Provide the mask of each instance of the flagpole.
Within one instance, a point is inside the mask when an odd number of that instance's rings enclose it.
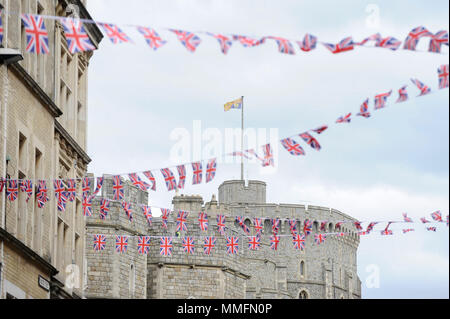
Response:
[[[241,154],[243,154],[243,141],[244,123],[244,96],[242,96],[242,100],[241,115]],[[244,160],[243,156],[241,156],[241,180],[244,180],[244,164],[243,160]]]

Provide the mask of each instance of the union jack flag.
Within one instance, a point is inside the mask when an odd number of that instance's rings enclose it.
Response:
[[[151,236],[139,236],[138,239],[138,245],[137,243],[138,249],[138,253],[142,255],[147,255],[150,249]]]
[[[176,231],[187,231],[187,226],[186,221],[187,223],[188,212],[179,210],[178,215],[176,221],[177,222]]]
[[[398,90],[398,92],[399,96],[396,102],[397,103],[403,102],[407,100],[408,100],[408,94],[406,89],[407,87],[406,85],[402,87]]]
[[[272,233],[274,234],[278,234],[278,233],[280,226],[280,219],[273,219],[271,220],[272,224]]]
[[[362,230],[363,229],[361,225],[361,222],[357,221],[355,222],[354,223],[354,224],[357,230]]]
[[[256,235],[260,235],[262,231],[263,227],[262,223],[262,219],[260,218],[254,218],[254,227]]]
[[[132,222],[133,219],[131,207],[131,204],[124,201],[122,202],[122,206],[130,222]]]
[[[94,236],[94,250],[97,251],[101,251],[105,250],[106,246],[106,236],[101,234],[97,234],[95,235]]]
[[[179,175],[178,188],[179,189],[183,189],[185,185],[186,177],[186,170],[185,165],[180,165],[176,167]]]
[[[88,196],[90,191],[90,178],[86,177],[82,179],[82,196],[83,198]]]
[[[205,237],[204,240],[204,253],[208,255],[211,254],[212,251],[215,246],[216,242],[216,238],[214,237]]]
[[[395,38],[390,36],[387,37],[382,39],[378,40],[375,46],[378,47],[390,49],[394,51],[398,49],[401,46],[402,42]]]
[[[369,99],[367,98],[360,107],[360,113],[357,113],[358,116],[362,116],[366,118],[369,118],[371,114],[370,113],[368,110],[369,108],[368,103],[369,105]]]
[[[278,249],[278,245],[280,241],[280,237],[276,235],[271,235],[270,237],[270,241],[271,245],[270,246],[271,250],[276,250]]]
[[[404,45],[403,49],[410,50],[415,50],[418,43],[419,39],[423,37],[432,36],[432,32],[431,34],[425,27],[421,26],[419,26],[410,31],[410,32],[404,42]]]
[[[391,95],[392,91],[391,89],[391,91],[384,93],[379,94],[374,97],[374,99],[375,107],[374,105],[375,110],[379,109],[384,108],[387,101],[387,98]]]
[[[83,215],[89,217],[92,215],[92,200],[93,196],[88,196],[90,197],[84,197],[82,203],[82,207]]]
[[[131,181],[133,185],[138,187],[143,191],[147,191],[150,186],[150,185],[143,181],[137,174],[138,173],[130,173],[129,175],[130,181]]]
[[[79,52],[95,50],[96,49],[85,30],[81,21],[68,18],[69,19],[62,19],[60,20],[64,29],[65,35],[68,45],[69,52],[73,54]]]
[[[218,232],[222,235],[224,235],[225,231],[225,227],[226,217],[223,215],[219,215],[217,216],[217,220]]]
[[[286,150],[292,155],[298,156],[301,155],[305,155],[305,153],[302,147],[294,140],[290,138],[286,138],[282,140],[281,139],[281,143]]]
[[[411,79],[411,80],[417,87],[421,92],[420,92],[419,96],[425,95],[431,92],[431,90],[428,86],[416,79]]]
[[[278,46],[278,49],[280,53],[289,54],[294,55],[295,53],[294,47],[293,46],[289,40],[283,38],[270,36],[272,37],[267,37],[274,40],[275,40]]]
[[[112,185],[113,191],[113,199],[116,200],[122,200],[124,197],[124,189],[120,175],[115,175],[117,176],[113,176],[113,187]]]
[[[327,221],[322,221],[320,225],[320,231],[326,231]]]
[[[17,199],[18,195],[18,181],[16,180],[8,180],[6,189],[6,193],[7,197],[10,201],[14,201]]]
[[[258,40],[247,36],[237,35],[233,35],[233,39],[234,41],[238,41],[245,47],[252,47],[260,45],[264,43],[266,38],[264,37]]]
[[[21,18],[24,25],[25,31],[27,38],[26,52],[30,52],[40,54],[48,54],[49,52],[48,34],[45,27],[44,19],[42,16],[26,14],[22,14]]]
[[[26,201],[27,203],[32,196],[33,194],[33,185],[31,180],[22,180],[20,186],[20,190],[23,192],[27,193],[27,196]]]
[[[201,39],[199,37],[192,33],[187,31],[179,30],[175,30],[171,29],[170,31],[174,32],[176,35],[178,39],[186,49],[190,52],[195,52],[197,46],[201,43]]]
[[[172,172],[169,168],[165,168],[160,170],[164,178],[168,191],[171,191],[175,189],[177,185],[176,182],[175,178]]]
[[[227,253],[230,254],[236,254],[238,253],[239,243],[239,237],[227,236],[227,244],[226,242],[227,249]]]
[[[171,212],[170,209],[167,209],[161,208],[162,216],[161,215],[162,221],[162,227],[167,229],[168,225],[168,218]]]
[[[305,248],[305,242],[306,240],[304,235],[300,234],[297,234],[293,236],[293,243],[294,247],[298,250],[304,250]]]
[[[198,219],[200,228],[203,231],[207,231],[208,229],[208,217],[206,213],[204,212],[200,212],[199,215]]]
[[[309,220],[305,220],[304,223],[303,232],[305,236],[307,236],[311,234],[312,230],[312,222]]]
[[[128,236],[116,235],[116,243],[115,248],[116,252],[120,253],[124,253],[127,251],[128,241]]]
[[[0,43],[2,43],[3,37],[3,30],[4,30],[2,26],[2,20],[0,15]]]
[[[100,219],[105,220],[108,213],[110,209],[110,200],[106,199],[102,199],[101,202],[99,214],[100,215]]]
[[[351,114],[353,113],[348,113],[347,115],[339,117],[336,121],[336,123],[350,123],[351,121]]]
[[[335,227],[336,229],[340,229],[342,224],[343,224],[343,222],[340,222],[336,223]]]
[[[355,41],[354,45],[359,45],[361,46],[365,44],[369,41],[375,41],[377,44],[381,39],[382,38],[380,33],[376,33],[366,38],[360,42],[356,43]]]
[[[63,181],[61,180],[55,180],[54,183],[55,196],[57,199],[57,205],[58,211],[64,212],[66,207],[67,199],[68,201],[68,196],[63,185]]]
[[[448,36],[448,32],[444,30],[442,30],[433,35],[431,35],[431,38],[429,46],[429,52],[441,53],[441,45],[444,44],[448,46],[449,41],[448,43],[449,38]]]
[[[290,229],[291,234],[294,236],[297,234],[297,220],[293,219],[288,221]]]
[[[43,208],[45,204],[49,199],[47,195],[47,190],[46,181],[44,180],[39,180],[38,183],[37,191],[36,196],[38,207],[39,208]]]
[[[382,231],[381,230],[381,235],[385,236],[386,235],[393,235],[393,231],[391,230],[386,229]]]
[[[193,176],[193,180],[192,184],[194,185],[199,184],[202,182],[202,163],[200,162],[194,162],[193,164],[192,162]]]
[[[274,157],[271,149],[271,145],[269,144],[267,144],[263,146],[262,145],[264,157],[263,159],[262,166],[265,167],[271,165],[269,166],[274,166]]]
[[[221,50],[223,54],[227,54],[228,50],[231,48],[233,41],[232,43],[232,39],[226,36],[219,34],[215,34],[209,33],[207,34],[218,40]]]
[[[298,135],[309,145],[314,149],[320,151],[321,147],[317,140],[311,135],[309,133],[305,132]]]
[[[208,163],[207,162],[206,175],[206,183],[210,182],[215,177],[217,166],[217,162],[215,157],[214,159],[210,159]]]
[[[354,43],[351,37],[347,37],[342,40],[337,44],[323,43],[324,46],[328,49],[334,54],[348,51],[353,50],[354,46],[353,47]]]
[[[103,178],[101,177],[97,177],[97,183],[96,188],[93,194],[94,196],[98,194],[100,191],[102,187],[103,182]]]
[[[316,48],[317,41],[317,37],[314,36],[310,34],[305,34],[303,41],[299,42],[299,41],[297,42],[299,46],[302,51],[308,52]]]
[[[410,232],[414,231],[414,229],[404,229],[402,230],[404,234]]]
[[[151,208],[150,206],[142,205],[141,208],[145,218],[146,218],[147,221],[149,226],[153,225],[152,224],[152,215]]]
[[[194,237],[184,237],[182,241],[183,251],[189,254],[193,254],[194,252],[195,246],[195,242],[193,238]]]
[[[72,202],[75,200],[76,196],[76,183],[75,179],[68,179],[67,182],[67,189],[68,199],[71,203]]]
[[[431,231],[436,232],[436,227],[427,227],[427,229],[426,227],[427,231]]]
[[[320,127],[316,129],[311,130],[318,134],[320,134],[325,131],[328,127],[329,126],[325,125]]]
[[[439,82],[439,89],[443,89],[449,87],[449,64],[445,64],[447,65],[442,65],[438,68]]]
[[[414,221],[406,215],[408,214],[406,213],[401,214],[403,215],[404,221],[404,222],[408,222],[411,223]]]
[[[152,186],[150,188],[151,190],[156,191],[156,180],[152,173],[150,172],[152,171],[146,171],[142,173],[149,179],[149,180],[152,184]]]
[[[430,223],[430,221],[428,221],[425,217],[421,217],[423,218],[420,218],[421,222],[425,224],[426,223]]]
[[[376,224],[378,224],[378,222],[371,222],[367,227],[366,232],[369,233],[371,232]]]
[[[326,240],[326,235],[324,234],[315,234],[315,243],[318,245],[322,243]]]
[[[106,34],[112,43],[115,44],[121,43],[132,42],[130,38],[116,25],[112,24],[100,24],[104,30]]]
[[[150,28],[144,27],[137,27],[138,31],[143,35],[147,43],[150,47],[151,48],[156,51],[157,49],[161,47],[168,42],[164,40],[163,40],[155,30]]]
[[[435,221],[440,222],[444,222],[442,218],[441,212],[439,211],[440,210],[436,211],[432,213],[431,214],[432,219]]]
[[[259,236],[250,236],[249,239],[249,249],[252,250],[259,250],[261,242],[261,240]]]
[[[172,254],[173,245],[172,244],[172,237],[161,237],[160,240],[160,255],[165,256],[171,256]]]
[[[237,216],[236,218],[236,222],[237,221],[239,225],[243,230],[246,234],[250,234],[250,230],[246,224],[244,222],[244,218],[241,216]]]

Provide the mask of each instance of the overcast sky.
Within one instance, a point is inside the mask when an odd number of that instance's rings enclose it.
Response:
[[[333,55],[321,45],[308,54],[297,49],[293,56],[279,53],[273,40],[255,48],[245,48],[235,42],[228,54],[223,56],[216,40],[199,32],[202,41],[195,53],[188,52],[167,28],[260,36],[276,36],[301,40],[305,33],[315,34],[323,42],[337,42],[348,35],[358,40],[377,32],[403,40],[412,28],[423,25],[433,32],[449,28],[448,1],[339,1],[335,1],[253,0],[179,1],[133,0],[89,0],[88,7],[94,19],[124,25],[137,24],[155,28],[168,43],[155,52],[149,48],[136,30],[128,26],[122,29],[133,39],[134,44],[112,45],[106,37],[90,62],[88,153],[93,160],[88,169],[97,175],[133,172],[175,165],[170,155],[177,141],[170,138],[175,130],[185,130],[193,135],[194,121],[200,121],[202,129],[213,128],[224,134],[226,128],[240,128],[240,111],[223,112],[223,103],[245,95],[246,127],[258,129],[276,129],[280,138],[297,134],[324,124],[331,124],[330,128],[317,138],[323,149],[318,152],[303,144],[307,156],[295,157],[280,148],[277,155],[277,169],[263,170],[256,164],[247,165],[246,178],[264,180],[267,184],[267,201],[277,203],[292,203],[332,207],[361,220],[399,220],[403,211],[416,220],[438,209],[446,216],[449,209],[449,89],[438,90],[437,67],[449,63],[448,46],[441,55],[426,52],[428,40],[420,41],[417,52],[371,48],[358,48],[354,51]],[[449,265],[448,228],[442,223],[436,233],[425,231],[423,225],[415,224],[416,232],[403,235],[400,224],[392,226],[395,235],[387,238],[375,235],[362,238],[358,253],[358,274],[362,282],[362,298],[449,298]],[[373,110],[373,95],[393,89],[394,93],[385,109],[374,112],[370,119],[354,118],[350,124],[332,125],[336,118],[349,112],[357,113],[362,102],[368,97]],[[186,183],[185,194],[200,194],[208,201],[224,180],[240,178],[239,164],[220,163],[215,180],[207,185],[195,186]],[[170,208],[173,194],[165,191],[159,173],[158,192],[150,194],[150,204]],[[433,94],[417,98],[418,91],[410,81],[413,76],[432,87]],[[380,288],[367,288],[370,265],[376,265],[380,273]],[[396,91],[407,83],[410,101],[395,105]],[[383,229],[385,225],[378,225],[375,230]]]

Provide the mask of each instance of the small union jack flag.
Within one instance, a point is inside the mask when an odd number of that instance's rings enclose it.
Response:
[[[25,31],[27,38],[26,52],[30,52],[40,54],[49,54],[49,49],[48,34],[45,26],[44,19],[42,16],[27,14],[22,14],[21,18],[24,25]]]
[[[272,233],[274,234],[278,234],[280,226],[280,219],[273,219],[271,220],[272,224]]]
[[[146,171],[142,173],[149,179],[149,180],[152,184],[150,188],[151,190],[156,191],[156,180],[152,173],[150,172],[152,171]]]
[[[354,224],[357,230],[362,230],[363,229],[361,225],[361,222],[357,221],[355,222],[354,223]]]
[[[207,231],[208,229],[208,217],[206,213],[204,212],[200,212],[198,218],[200,229],[203,231]]]
[[[442,218],[441,212],[439,210],[437,211],[436,211],[432,213],[431,214],[432,219],[437,222],[444,222]]]
[[[141,208],[149,226],[153,225],[152,224],[152,215],[151,208],[150,206],[142,205]]]
[[[325,131],[328,127],[329,126],[325,125],[320,127],[316,129],[311,130],[318,134],[320,134]]]
[[[401,46],[402,42],[395,38],[390,36],[387,37],[382,39],[378,40],[375,46],[378,47],[390,49],[394,51],[398,49]]]
[[[410,32],[404,42],[404,46],[403,49],[410,50],[415,50],[417,45],[420,38],[424,37],[428,37],[432,36],[432,32],[431,34],[425,27],[421,26],[419,26],[410,31]]]
[[[444,30],[442,30],[433,35],[431,35],[431,38],[429,46],[429,52],[441,53],[441,45],[444,44],[448,46],[449,44],[448,40],[449,42],[448,32]]]
[[[404,229],[402,230],[404,234],[410,232],[414,231],[414,229]]]
[[[239,238],[237,237],[231,236],[227,236],[227,244],[226,242],[227,252],[229,254],[236,254],[238,253],[239,243]]]
[[[305,220],[304,223],[303,232],[305,236],[307,236],[311,234],[312,232],[312,222],[309,220]]]
[[[387,100],[387,98],[391,95],[392,91],[391,89],[391,91],[384,93],[379,94],[374,97],[374,102],[375,104],[374,109],[377,110],[385,107]]]
[[[212,160],[211,158],[207,164],[206,173],[206,183],[212,181],[215,176],[217,167],[217,163],[216,158],[213,158]]]
[[[366,38],[360,42],[354,43],[354,45],[359,45],[361,46],[365,44],[370,41],[375,41],[376,43],[380,41],[381,39],[382,38],[380,33],[376,33]]]
[[[278,245],[280,241],[280,237],[276,235],[271,235],[270,237],[270,241],[271,245],[270,246],[271,250],[276,250],[278,249]]]
[[[202,163],[200,162],[194,162],[193,164],[192,162],[193,176],[193,180],[192,184],[194,185],[199,184],[202,182]]]
[[[144,27],[137,27],[138,31],[143,35],[147,43],[150,47],[151,48],[156,51],[157,49],[161,47],[168,42],[164,40],[163,40],[155,30],[150,28]]]
[[[176,189],[177,184],[174,176],[172,172],[169,168],[165,168],[160,170],[164,178],[168,191],[172,191],[172,190]]]
[[[297,234],[297,220],[293,219],[288,221],[290,229],[291,234],[294,236]]]
[[[27,193],[27,195],[26,202],[30,201],[29,200],[33,195],[33,185],[31,180],[22,180],[20,186],[20,190],[23,192]]]
[[[99,213],[100,219],[105,220],[107,216],[110,209],[110,200],[106,199],[102,199],[101,202],[100,209]]]
[[[219,34],[215,34],[209,33],[207,34],[218,40],[221,50],[223,54],[227,54],[228,50],[231,48],[233,41],[232,43],[232,39],[226,36]]]
[[[113,191],[113,200],[123,200],[124,196],[124,188],[122,182],[121,176],[119,175],[115,175],[117,176],[113,176],[113,187],[112,185]]]
[[[369,99],[367,98],[360,107],[360,112],[356,114],[359,116],[362,116],[366,118],[369,118],[371,115],[369,111],[369,105],[368,107],[369,101]]]
[[[401,214],[403,215],[404,221],[405,222],[411,223],[414,221],[406,215],[408,214],[406,213]]]
[[[299,42],[299,41],[297,42],[299,46],[302,51],[308,52],[316,48],[317,42],[317,37],[316,37],[313,35],[309,34],[305,34],[303,41]]]
[[[82,179],[82,196],[83,198],[89,196],[90,190],[90,178],[86,177]]]
[[[334,54],[348,51],[353,50],[354,46],[354,41],[353,43],[352,37],[347,37],[342,40],[337,44],[323,43],[324,46],[328,49]]]
[[[142,255],[147,255],[150,249],[151,236],[139,236],[138,239],[138,245],[137,243],[138,249],[138,253]]]
[[[376,224],[378,224],[378,222],[371,222],[367,227],[366,232],[369,233],[371,232]]]
[[[436,227],[427,227],[427,229],[426,227],[427,231],[431,231],[436,232]]]
[[[262,162],[262,166],[265,167],[269,166],[274,166],[274,156],[270,144],[267,144],[263,146],[262,145],[264,157]]]
[[[142,180],[137,174],[138,173],[130,173],[129,175],[130,181],[131,181],[133,185],[138,187],[143,191],[147,191],[150,186],[150,185],[143,181]]]
[[[445,64],[447,65],[442,65],[438,68],[439,84],[439,89],[443,89],[449,87],[449,64]]]
[[[204,253],[208,255],[211,254],[212,251],[215,246],[216,242],[216,238],[214,237],[205,237],[204,240]]]
[[[170,209],[167,209],[161,208],[162,216],[161,214],[162,223],[162,227],[167,229],[168,225],[168,218],[171,212]]]
[[[398,92],[399,96],[396,102],[397,103],[403,102],[407,100],[408,100],[407,86],[406,85],[402,87],[398,90]]]
[[[180,165],[176,167],[178,168],[177,169],[179,177],[178,185],[178,189],[183,189],[185,185],[186,177],[186,170],[185,165]]]
[[[343,224],[343,222],[340,222],[336,223],[335,227],[336,229],[340,229],[342,224]]]
[[[97,177],[97,183],[96,188],[93,194],[94,196],[98,194],[100,191],[102,187],[103,183],[103,178],[101,177]]]
[[[351,114],[353,113],[348,113],[347,115],[339,117],[336,121],[336,123],[350,123],[351,121]]]
[[[385,236],[386,235],[393,235],[393,231],[391,230],[386,229],[382,231],[381,230],[381,235]]]
[[[128,241],[128,236],[116,235],[116,252],[120,253],[124,253],[127,251]]]
[[[318,245],[323,243],[326,239],[326,235],[324,234],[315,234],[314,239],[316,244]]]
[[[172,244],[172,237],[161,237],[160,240],[160,255],[165,256],[171,256],[172,254],[173,245]]]
[[[72,202],[75,200],[76,196],[76,183],[75,179],[68,179],[67,182],[67,187],[68,201]]]
[[[411,79],[411,80],[417,87],[420,91],[419,97],[427,94],[431,92],[431,90],[428,86],[416,79]]]
[[[94,235],[94,244],[93,246],[95,251],[101,251],[105,250],[106,246],[106,236],[101,234],[98,234]]]
[[[69,52],[73,54],[79,52],[90,51],[96,49],[85,30],[81,21],[68,18],[66,19],[62,19],[60,20],[64,29],[65,37],[67,41],[68,45]]]
[[[300,234],[297,234],[293,236],[293,243],[294,247],[298,250],[304,250],[305,248],[305,242],[306,240],[304,235]]]
[[[280,53],[289,54],[293,55],[296,53],[292,44],[288,39],[284,39],[284,38],[270,36],[269,38],[275,40],[278,46],[278,49]]]
[[[258,237],[261,233],[263,228],[262,222],[262,219],[260,218],[254,218],[254,225],[255,233]]]
[[[425,224],[426,223],[430,223],[430,221],[428,221],[425,217],[421,217],[423,218],[420,218],[421,222]]]
[[[176,220],[177,224],[176,227],[176,231],[187,231],[187,226],[186,221],[187,223],[188,212],[179,210],[178,215]]]
[[[8,180],[7,183],[6,192],[7,198],[11,201],[15,201],[18,197],[18,181],[16,180]]]
[[[179,30],[175,30],[171,29],[170,31],[174,32],[176,35],[178,39],[186,49],[190,52],[195,52],[197,46],[201,43],[201,39],[199,37],[192,33],[187,31]]]
[[[258,40],[247,36],[237,35],[233,35],[233,39],[234,41],[238,41],[245,47],[252,47],[260,45],[264,43],[266,38],[264,37]]]
[[[251,236],[247,239],[249,239],[249,249],[252,250],[259,250],[261,244],[261,240],[259,236]]]
[[[223,215],[219,215],[217,216],[217,220],[218,232],[222,235],[224,235],[225,231],[225,227],[226,217]]]
[[[128,203],[124,201],[122,202],[122,206],[130,222],[132,222],[133,219],[131,207],[131,203]]]
[[[184,237],[182,241],[183,251],[189,254],[193,254],[194,252],[195,246],[195,242],[193,238],[194,237]]]
[[[297,156],[301,155],[305,155],[305,153],[302,147],[294,140],[290,138],[286,138],[282,140],[281,139],[281,143],[286,150],[292,155]]]
[[[64,212],[66,207],[66,204],[68,200],[68,196],[63,185],[63,181],[61,180],[55,180],[54,183],[55,196],[57,199],[57,205],[58,211]]]
[[[236,222],[237,221],[239,225],[243,230],[246,234],[250,234],[250,230],[246,224],[244,222],[244,218],[241,216],[237,216],[236,218]]]
[[[327,221],[322,221],[320,225],[320,231],[326,231]]]
[[[47,195],[48,192],[47,191],[46,181],[44,180],[39,180],[38,182],[38,186],[36,196],[38,207],[39,208],[43,208],[45,204],[49,199],[49,198]]]
[[[101,25],[105,32],[108,37],[113,44],[132,42],[130,38],[116,25],[112,24],[103,24],[103,23],[99,25]]]
[[[309,145],[314,149],[320,151],[321,147],[317,140],[311,135],[309,133],[305,132],[298,135]]]
[[[90,217],[92,214],[92,202],[93,196],[88,196],[90,197],[84,197],[82,201],[82,206],[83,216],[85,216]]]

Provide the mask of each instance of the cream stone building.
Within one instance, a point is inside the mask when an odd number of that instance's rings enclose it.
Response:
[[[67,203],[66,212],[57,211],[52,179],[81,178],[85,176],[90,159],[86,152],[87,130],[87,89],[89,61],[94,52],[70,54],[60,21],[45,19],[45,25],[48,32],[50,53],[43,55],[25,52],[26,36],[19,13],[27,13],[54,16],[68,16],[76,11],[82,18],[91,19],[85,7],[87,1],[73,0],[0,0],[1,19],[4,35],[0,48],[16,49],[24,56],[22,61],[10,64],[0,60],[0,177],[8,179],[29,179],[35,181],[41,179],[47,180],[48,195],[50,199],[43,208],[38,208],[35,193],[27,203],[25,193],[20,191],[15,201],[8,200],[4,190],[0,194],[0,298],[83,298],[84,267],[85,225],[79,196],[75,201]],[[85,27],[93,44],[97,47],[103,36],[95,24],[86,24]]]

